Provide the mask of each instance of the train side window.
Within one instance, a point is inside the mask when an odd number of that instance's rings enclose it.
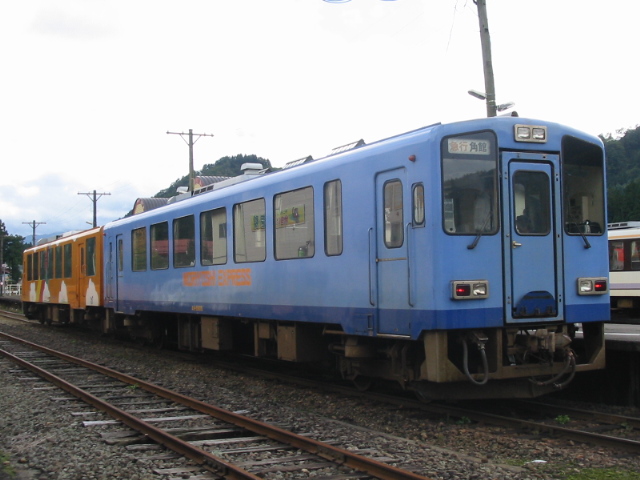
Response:
[[[46,251],[46,262],[47,266],[46,269],[47,275],[46,279],[50,279],[54,278],[54,250],[52,247],[48,247]]]
[[[609,255],[610,271],[620,271],[624,270],[624,242],[620,241],[609,241]]]
[[[40,279],[39,260],[39,252],[35,252],[33,255],[33,265],[32,276],[32,280],[38,280]]]
[[[276,195],[274,199],[275,247],[275,256],[276,260],[313,257],[315,252],[314,211],[313,204],[314,194],[312,186]]]
[[[30,281],[34,279],[33,276],[33,254],[29,254],[27,257],[26,276],[27,281]]]
[[[342,189],[340,180],[335,180],[326,183],[324,187],[324,227],[325,253],[329,256],[341,255],[343,250],[343,236],[342,213]]]
[[[95,237],[87,238],[86,247],[86,266],[87,264],[86,272],[87,276],[94,276],[96,273],[96,241]]]
[[[58,279],[62,278],[63,273],[62,266],[63,248],[59,245],[55,247],[55,278]]]
[[[195,230],[194,215],[188,216],[176,219],[173,223],[173,263],[174,267],[186,267],[195,265]]]
[[[384,206],[384,214],[385,218],[383,220],[385,228],[384,235],[384,241],[387,248],[398,248],[402,246],[404,242],[403,213],[403,202],[402,183],[398,180],[393,180],[385,183],[383,196]]]
[[[631,270],[635,271],[640,270],[640,241],[636,240],[632,240],[630,243],[630,262],[631,260],[630,266]]]
[[[48,264],[47,259],[47,252],[45,248],[44,250],[43,250],[39,252],[40,256],[40,279],[43,280],[48,279],[47,274],[47,268]]]
[[[151,269],[156,270],[167,269],[169,266],[169,231],[168,222],[162,222],[162,223],[151,225],[150,229],[151,241]]]
[[[234,205],[234,260],[236,263],[257,262],[266,260],[266,205],[264,199],[258,199]]]
[[[413,212],[412,221],[413,227],[420,227],[425,225],[425,213],[424,192],[424,188],[423,184],[416,184],[413,186],[412,197],[412,208]]]
[[[147,267],[147,258],[146,227],[141,227],[132,231],[132,236],[131,240],[132,244],[132,271],[146,271]]]
[[[201,264],[205,266],[226,264],[227,260],[227,233],[226,208],[218,208],[218,209],[206,211],[200,214],[200,258]]]
[[[63,248],[64,255],[63,262],[63,274],[64,278],[72,278],[72,244],[65,244]]]

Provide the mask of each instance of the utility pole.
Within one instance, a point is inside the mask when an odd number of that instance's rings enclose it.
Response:
[[[21,223],[26,224],[32,227],[32,246],[36,247],[36,227],[43,224],[46,224],[46,222],[37,222],[34,220],[31,222],[23,222]]]
[[[497,112],[496,105],[495,87],[492,63],[490,37],[489,33],[488,20],[486,6],[486,0],[473,0],[477,6],[480,30],[485,86],[486,105],[487,111],[487,117],[495,117]]]
[[[166,134],[173,134],[180,135],[182,139],[186,142],[189,147],[189,192],[193,193],[194,187],[194,177],[193,152],[193,145],[200,137],[205,136],[213,137],[213,134],[204,134],[206,133],[194,134],[192,130],[193,129],[189,129],[189,134],[184,133],[172,132],[167,131]],[[188,143],[185,139],[185,135],[188,135]],[[195,141],[193,139],[194,135],[197,137]]]
[[[95,191],[94,189],[92,193],[84,193],[78,192],[78,195],[85,195],[92,199],[93,205],[93,227],[94,229],[97,225],[97,200],[102,197],[100,196],[106,195],[110,195],[110,193],[96,193],[96,189]]]

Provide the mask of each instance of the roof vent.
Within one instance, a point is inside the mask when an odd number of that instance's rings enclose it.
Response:
[[[313,161],[313,157],[312,156],[308,156],[300,159],[294,160],[287,163],[284,165],[283,170],[298,166],[309,162]]]
[[[244,163],[241,167],[241,171],[242,171],[244,175],[257,175],[264,168],[262,164],[258,163]]]
[[[360,140],[350,143],[337,147],[332,150],[330,155],[334,155],[340,153],[341,153],[358,148],[366,144],[363,139],[360,139]]]

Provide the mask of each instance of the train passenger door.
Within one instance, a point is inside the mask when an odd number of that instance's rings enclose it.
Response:
[[[406,335],[410,334],[410,323],[408,319],[407,311],[410,307],[409,290],[409,274],[408,243],[405,212],[408,208],[404,201],[407,194],[408,186],[404,180],[405,176],[404,168],[378,174],[376,178],[376,245],[375,268],[377,279],[377,286],[376,293],[378,318],[377,327],[377,333],[385,334]]]
[[[563,316],[562,303],[562,270],[559,266],[561,221],[559,209],[560,190],[559,177],[554,168],[558,161],[558,156],[528,154],[513,154],[503,153],[503,165],[508,165],[508,171],[503,177],[503,187],[508,196],[503,215],[506,237],[504,253],[505,267],[505,307],[507,323],[527,323],[560,320]]]

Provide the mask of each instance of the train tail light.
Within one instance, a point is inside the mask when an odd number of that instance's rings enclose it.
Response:
[[[452,298],[455,300],[468,300],[488,298],[489,292],[489,284],[487,280],[473,280],[469,281],[452,281]]]
[[[580,295],[600,295],[608,293],[608,279],[605,277],[590,277],[588,278],[579,278],[577,283],[578,293]]]

